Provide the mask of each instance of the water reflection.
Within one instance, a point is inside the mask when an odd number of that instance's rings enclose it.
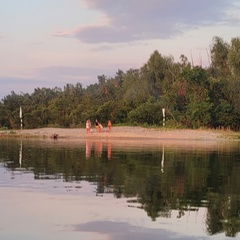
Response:
[[[22,161],[22,138],[20,141],[19,157],[19,166],[21,169]]]
[[[88,140],[86,142],[86,159],[89,159],[91,155],[91,144],[92,142]]]
[[[86,140],[86,159],[89,159],[91,156],[91,154],[94,154],[94,156],[100,158],[102,156],[103,150],[103,149],[107,149],[107,157],[109,161],[111,158],[112,147],[112,143],[110,142],[103,143],[102,141],[94,141],[94,142],[90,140]]]
[[[112,145],[111,142],[108,142],[107,147],[107,157],[109,161],[111,158],[112,149]]]
[[[162,155],[161,168],[161,172],[164,173],[164,144],[162,147]]]
[[[101,157],[102,155],[103,148],[103,144],[102,141],[98,141],[94,143],[94,152],[96,157]]]
[[[95,191],[94,195],[103,197],[111,195],[118,199],[124,198],[129,208],[146,212],[149,219],[154,222],[158,222],[161,218],[173,221],[170,225],[175,221],[186,220],[190,213],[196,215],[204,213],[204,219],[202,228],[206,228],[205,236],[224,233],[224,235],[235,238],[240,230],[240,188],[239,184],[240,178],[240,155],[238,142],[232,145],[226,144],[214,146],[212,148],[193,145],[188,146],[179,144],[171,145],[165,142],[161,142],[149,145],[143,142],[127,143],[112,141],[104,141],[96,139],[95,141],[90,140],[74,142],[60,141],[1,140],[0,161],[5,169],[11,173],[11,179],[19,170],[25,174],[31,172],[35,180],[54,180],[52,188],[56,189],[63,183],[55,180],[61,180],[68,184],[68,193],[73,189],[80,189],[79,184],[83,181],[89,182],[95,188],[88,191]],[[77,225],[76,229],[83,229],[83,225]],[[85,227],[92,225],[88,223]]]

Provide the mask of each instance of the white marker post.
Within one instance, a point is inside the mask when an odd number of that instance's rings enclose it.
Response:
[[[165,108],[162,108],[163,118],[163,126],[165,126]]]
[[[21,125],[21,131],[22,129],[22,124],[23,126],[22,121],[22,109],[20,105],[20,112],[19,113]]]

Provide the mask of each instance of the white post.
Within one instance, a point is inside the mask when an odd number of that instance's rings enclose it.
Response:
[[[163,118],[163,126],[165,126],[165,108],[162,108]]]
[[[22,124],[23,126],[22,121],[22,109],[20,105],[20,112],[19,113],[21,125],[21,131],[22,129]]]

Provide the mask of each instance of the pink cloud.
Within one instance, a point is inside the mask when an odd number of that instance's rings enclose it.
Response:
[[[69,37],[73,36],[73,33],[66,31],[59,31],[52,34],[52,35],[56,37]]]
[[[6,38],[6,35],[4,35],[0,34],[0,39]]]

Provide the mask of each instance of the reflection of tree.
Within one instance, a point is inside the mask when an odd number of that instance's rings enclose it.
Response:
[[[236,199],[232,199],[235,197],[228,197],[228,199],[225,203],[224,213],[223,228],[226,234],[226,236],[231,237],[235,237],[240,230],[240,198]]]
[[[109,193],[118,198],[123,197],[134,197],[151,219],[155,220],[159,217],[171,217],[172,210],[178,210],[177,218],[181,218],[187,211],[196,210],[200,207],[207,207],[206,224],[208,233],[212,235],[223,232],[228,236],[235,237],[240,230],[240,164],[238,160],[239,156],[234,157],[234,155],[216,152],[196,150],[168,150],[165,146],[164,153],[164,171],[162,171],[162,149],[156,150],[146,150],[142,151],[122,150],[116,151],[106,143],[98,145],[98,154],[90,154],[95,152],[95,144],[88,145],[88,159],[86,159],[86,146],[74,148],[63,148],[59,149],[52,147],[44,147],[36,145],[23,146],[22,169],[33,169],[34,173],[35,179],[51,179],[62,178],[68,182],[81,180],[83,179],[96,184],[96,190],[97,194],[102,194]],[[5,165],[13,171],[19,167],[19,141],[16,141],[14,145],[8,144],[4,145],[2,149],[7,149],[5,158],[9,160]],[[111,158],[109,161],[109,148],[111,151]]]
[[[148,216],[150,216],[152,220],[156,220],[157,217],[170,217],[171,215],[170,207],[166,198],[164,198],[161,192],[161,182],[159,176],[154,175],[148,179],[148,182],[145,187],[146,188],[144,192],[140,195],[140,201],[143,206],[144,210],[148,213]]]
[[[226,236],[231,237],[235,237],[240,230],[240,198],[238,197],[228,197],[223,195],[217,194],[209,194],[209,197],[208,210],[206,222],[208,227],[208,231],[211,235],[222,232],[225,232]]]
[[[207,197],[209,198],[208,205],[208,209],[206,222],[207,226],[207,230],[209,233],[209,234],[213,235],[217,233],[219,233],[223,231],[223,227],[221,219],[223,219],[220,202],[216,202],[215,200],[216,200],[218,196],[216,194],[214,195],[212,194]]]
[[[208,186],[211,191],[208,195],[208,208],[207,221],[208,230],[210,234],[215,234],[219,232],[225,232],[226,236],[231,237],[235,237],[240,230],[240,186],[239,188],[240,177],[239,173],[240,167],[239,161],[235,161],[232,158],[226,159],[222,157],[212,158],[210,162],[209,160],[209,165],[212,173],[208,180]]]

